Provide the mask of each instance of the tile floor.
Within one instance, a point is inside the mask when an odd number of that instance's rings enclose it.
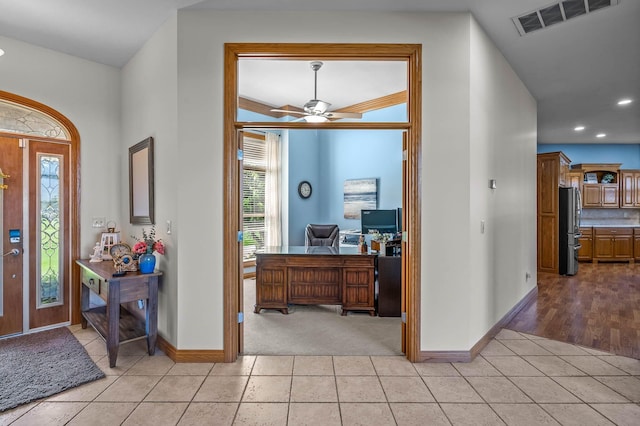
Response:
[[[434,363],[412,364],[400,356],[244,356],[233,364],[176,364],[160,352],[151,357],[145,355],[143,342],[136,342],[121,346],[116,368],[108,368],[104,344],[93,331],[70,327],[108,377],[46,399],[0,414],[0,425],[287,425],[552,425],[640,425],[640,361],[503,329],[472,363]]]

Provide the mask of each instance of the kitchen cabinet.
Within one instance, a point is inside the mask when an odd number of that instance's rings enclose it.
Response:
[[[605,228],[593,227],[593,262],[596,263],[599,261],[629,261],[633,263],[634,259],[634,232],[633,228],[603,227]]]
[[[640,207],[640,170],[621,170],[620,193],[620,207],[625,208],[635,208]]]
[[[620,208],[620,169],[621,163],[583,163],[572,165],[570,173],[579,171],[583,174],[582,190],[583,208]]]
[[[581,236],[578,240],[581,247],[578,252],[578,261],[593,261],[593,227],[580,227]],[[639,231],[639,241],[640,239],[640,229]]]
[[[561,152],[537,154],[537,264],[539,272],[559,273],[559,186],[567,186],[570,160]]]
[[[590,184],[584,183],[582,192],[583,204],[583,208],[619,208],[619,188],[617,183],[613,184]]]
[[[584,177],[583,172],[582,170],[573,170],[573,169],[568,172],[568,186],[574,187],[580,190],[582,190],[582,185]]]

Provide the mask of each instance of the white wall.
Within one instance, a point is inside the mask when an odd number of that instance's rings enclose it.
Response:
[[[471,20],[470,32],[471,86],[470,106],[471,120],[469,144],[470,159],[469,170],[470,205],[469,218],[469,257],[472,277],[467,298],[469,309],[469,347],[473,345],[536,285],[536,127],[536,102],[502,55],[475,21]],[[489,189],[489,179],[497,179],[497,190]],[[481,233],[481,220],[485,220],[485,233]],[[527,271],[532,276],[525,279]]]
[[[80,135],[81,201],[81,254],[87,258],[92,252],[92,248],[99,239],[101,231],[91,227],[91,218],[96,216],[116,221],[119,229],[122,224],[120,220],[120,179],[123,172],[120,161],[123,155],[120,149],[120,76],[119,69],[99,64],[4,37],[0,37],[0,45],[7,53],[0,58],[0,89],[40,102],[56,110],[68,118],[76,127]]]
[[[173,345],[177,345],[177,330],[179,322],[179,313],[177,309],[178,289],[177,271],[178,267],[178,235],[179,229],[177,191],[181,167],[178,162],[177,89],[177,15],[172,15],[122,69],[122,137],[120,141],[121,163],[122,170],[128,170],[128,148],[150,136],[154,138],[155,216],[156,234],[166,245],[165,255],[157,255],[157,268],[164,270],[159,295],[159,333]],[[120,200],[121,206],[120,213],[122,218],[125,240],[132,245],[136,241],[131,236],[141,237],[143,228],[149,232],[150,226],[129,226],[128,174],[124,173],[120,183],[121,195]],[[167,221],[172,221],[171,234],[167,234]],[[182,287],[183,291],[190,291],[186,282]]]
[[[181,241],[178,280],[180,284],[178,345],[180,349],[221,349],[223,345],[223,266],[221,233],[223,224],[223,54],[225,42],[419,43],[423,45],[423,121],[422,292],[422,350],[468,350],[477,339],[479,330],[488,331],[494,318],[517,302],[514,290],[503,297],[494,283],[506,286],[516,279],[513,264],[535,268],[535,220],[516,223],[510,227],[531,240],[507,240],[496,235],[493,246],[503,244],[496,253],[472,259],[472,245],[478,246],[476,218],[469,218],[474,208],[480,207],[492,226],[500,227],[503,213],[510,219],[533,218],[535,178],[529,164],[535,164],[535,135],[523,135],[535,129],[535,105],[502,59],[482,52],[485,44],[468,14],[312,12],[251,12],[198,10],[178,12],[178,109],[180,180],[179,192]],[[505,196],[490,209],[488,199],[476,200],[476,171],[486,175],[493,168],[485,165],[493,156],[506,163],[495,176],[507,190],[509,181],[522,185],[523,195],[510,199]],[[508,115],[523,122],[521,126],[501,115],[508,107],[494,106],[489,110],[468,105],[484,85],[495,82],[507,77],[504,88],[500,88],[502,100],[520,106],[521,116],[513,112]],[[483,77],[471,82],[470,70],[484,70],[481,61],[494,62],[499,77]],[[308,32],[308,26],[322,22],[323,32]],[[489,149],[479,160],[471,157],[483,149]],[[472,136],[472,129],[482,129],[483,137]],[[210,250],[195,250],[206,240]],[[478,297],[481,307],[472,309],[474,297]],[[519,148],[509,148],[507,143],[524,145]],[[478,138],[480,149],[470,149]],[[483,274],[479,287],[475,273]],[[482,177],[478,186],[487,187]]]

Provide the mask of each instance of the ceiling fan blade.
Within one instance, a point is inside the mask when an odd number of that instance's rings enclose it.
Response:
[[[269,111],[274,112],[280,112],[288,114],[295,114],[304,115],[308,115],[308,113],[300,111],[287,110],[279,109],[272,109]]]
[[[328,118],[351,118],[358,119],[362,118],[362,114],[361,113],[341,112],[327,112],[327,113],[322,114]]]

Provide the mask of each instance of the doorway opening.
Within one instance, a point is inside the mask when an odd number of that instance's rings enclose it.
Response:
[[[403,131],[406,136],[403,146],[403,188],[402,205],[404,230],[402,241],[402,284],[402,309],[403,313],[402,334],[403,351],[410,361],[417,361],[419,357],[419,346],[420,220],[419,209],[421,198],[419,191],[421,154],[420,142],[421,106],[420,61],[421,45],[293,44],[226,44],[225,49],[225,113],[224,174],[226,182],[224,200],[225,223],[224,284],[224,345],[225,361],[234,362],[243,347],[243,326],[240,320],[243,272],[242,262],[243,246],[238,235],[242,228],[241,194],[242,170],[238,157],[238,150],[242,143],[241,130],[282,128],[301,130],[306,129],[363,130],[367,129]],[[241,121],[238,116],[241,100],[238,93],[238,63],[242,58],[315,61],[319,60],[354,61],[402,61],[406,63],[407,89],[404,95],[406,100],[406,120],[398,122],[384,122],[332,121],[314,122],[305,120],[289,122],[275,121]]]

